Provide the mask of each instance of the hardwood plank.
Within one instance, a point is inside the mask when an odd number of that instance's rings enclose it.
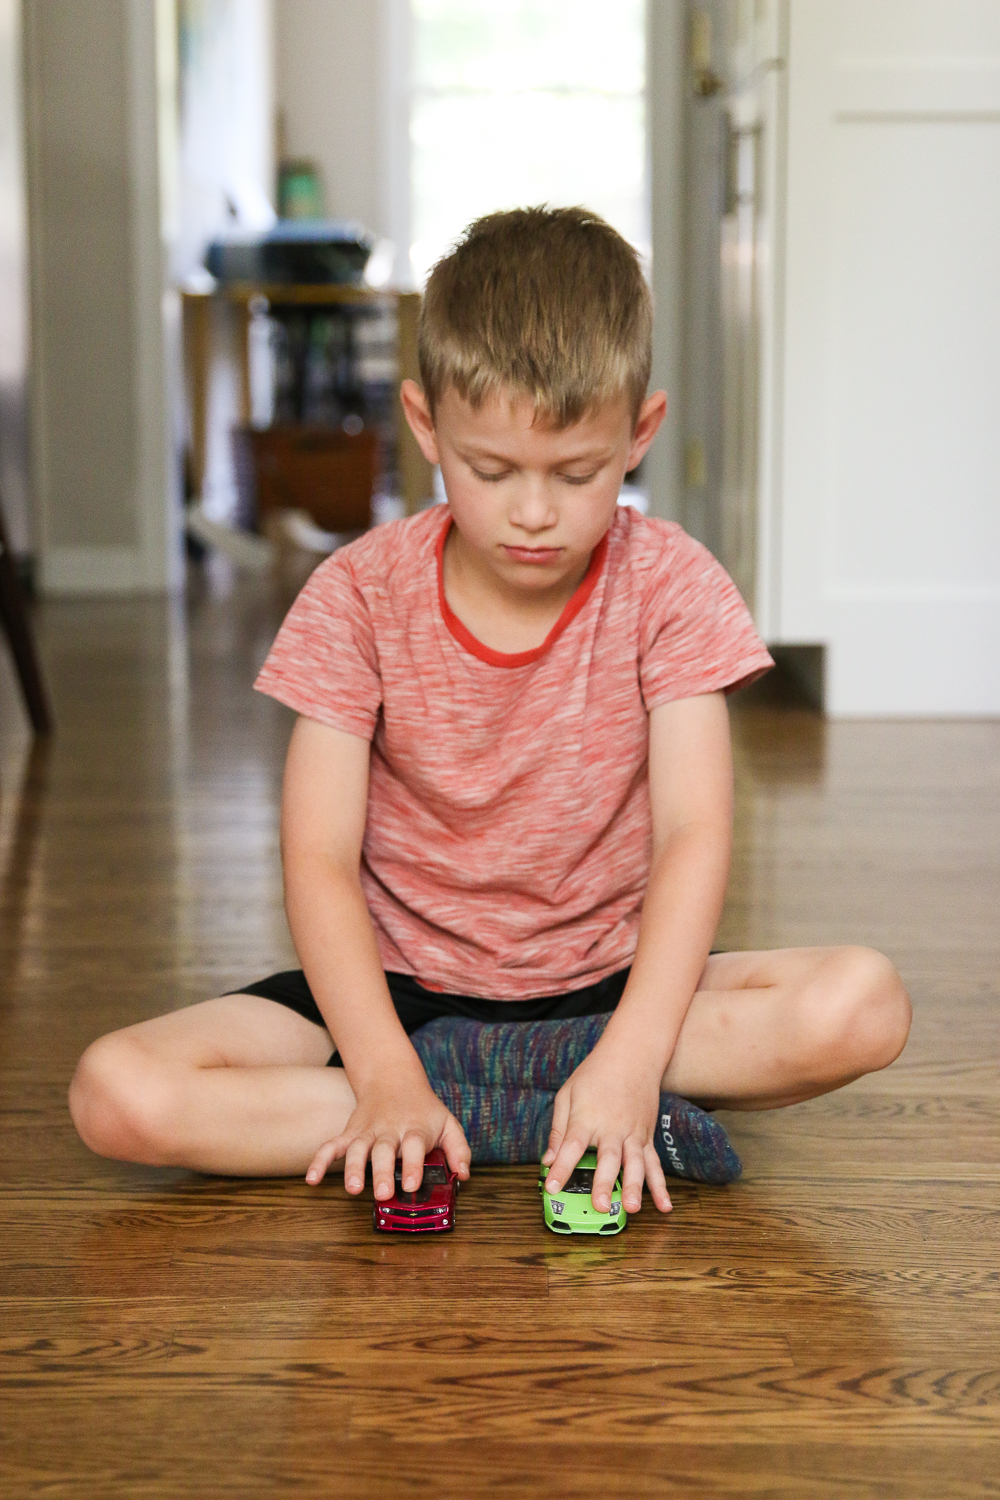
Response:
[[[790,1434],[808,1431],[821,1438],[855,1430],[861,1420],[867,1431],[932,1431],[940,1421],[950,1434],[972,1439],[995,1434],[1000,1413],[1000,1371],[992,1367],[890,1366],[873,1369],[864,1362],[788,1371],[781,1367],[665,1366],[656,1362],[624,1364],[605,1360],[593,1365],[555,1362],[538,1370],[522,1364],[479,1370],[458,1369],[415,1386],[421,1373],[405,1364],[358,1387],[338,1386],[352,1396],[350,1434],[375,1433],[395,1441],[446,1439],[472,1429],[484,1436],[536,1439],[558,1426],[564,1434],[577,1429],[610,1443],[639,1443],[671,1436],[694,1441],[714,1417],[737,1425],[742,1438],[772,1432],[778,1423]]]
[[[558,1500],[590,1499],[618,1492],[640,1497],[703,1494],[715,1500],[739,1500],[745,1496],[786,1496],[803,1500],[833,1494],[887,1500],[976,1500],[997,1492],[990,1477],[997,1448],[967,1454],[960,1443],[932,1445],[885,1441],[879,1447],[795,1443],[739,1445],[676,1443],[613,1451],[601,1444],[545,1445],[466,1440],[442,1446],[428,1443],[397,1445],[377,1441],[345,1442],[319,1436],[294,1452],[295,1494],[308,1497],[342,1496],[366,1500],[388,1483],[396,1496],[438,1495],[484,1500],[497,1494],[497,1474],[509,1476],[511,1494],[536,1494],[543,1474],[546,1494]],[[37,1489],[27,1474],[18,1476],[24,1495],[146,1497],[152,1500],[184,1500],[210,1486],[212,1495],[275,1495],[287,1482],[287,1466],[269,1455],[242,1478],[228,1461],[214,1454],[187,1460],[152,1478],[148,1465],[95,1468],[81,1476],[68,1456],[62,1481],[49,1479],[55,1469],[33,1470]]]
[[[448,1369],[429,1373],[425,1359],[399,1358],[374,1370],[368,1358],[334,1362],[308,1341],[293,1340],[270,1347],[245,1340],[240,1348],[219,1347],[219,1361],[186,1347],[132,1346],[107,1348],[105,1368],[98,1374],[80,1373],[68,1384],[67,1360],[52,1356],[48,1373],[4,1379],[5,1393],[54,1386],[66,1407],[103,1400],[123,1386],[133,1398],[161,1390],[171,1399],[264,1388],[272,1392],[301,1392],[346,1403],[351,1438],[374,1435],[396,1442],[446,1442],[472,1431],[484,1438],[540,1440],[557,1428],[562,1438],[575,1433],[610,1444],[696,1439],[713,1418],[736,1424],[742,1440],[764,1436],[779,1423],[788,1434],[809,1432],[828,1439],[863,1422],[867,1433],[945,1430],[949,1438],[995,1435],[1000,1414],[1000,1371],[994,1366],[892,1365],[875,1368],[861,1361],[798,1369],[741,1361],[686,1364],[656,1360],[553,1358],[497,1359],[452,1358]]]
[[[289,1422],[287,1398],[243,1392],[239,1406],[209,1394],[200,1413],[194,1400],[177,1405],[174,1424],[162,1426],[163,1411],[154,1403],[113,1398],[86,1423],[81,1409],[70,1405],[64,1419],[49,1398],[26,1408],[28,1446],[10,1475],[19,1495],[140,1496],[176,1500],[195,1494],[266,1495],[288,1492],[290,1472],[295,1474],[295,1495],[367,1497],[378,1494],[465,1496],[478,1500],[497,1495],[499,1475],[512,1494],[537,1494],[544,1475],[545,1493],[559,1497],[601,1497],[614,1492],[640,1496],[705,1494],[723,1500],[747,1496],[862,1496],[880,1500],[964,1500],[996,1493],[1000,1442],[986,1439],[971,1449],[959,1438],[869,1440],[745,1442],[679,1439],[653,1444],[610,1446],[587,1440],[526,1443],[465,1437],[446,1443],[344,1439],[341,1413],[322,1401],[296,1396],[299,1424]],[[233,1461],[244,1441],[256,1462],[242,1466]],[[212,1425],[233,1434],[233,1444],[219,1445]],[[184,1444],[176,1442],[183,1423]],[[5,1456],[0,1435],[0,1465]]]
[[[0,1302],[0,1378],[53,1374],[50,1361],[97,1374],[131,1350],[158,1349],[173,1359],[183,1354],[215,1362],[222,1346],[256,1359],[256,1350],[302,1341],[328,1361],[409,1357],[427,1362],[432,1358],[477,1360],[587,1358],[619,1355],[625,1344],[632,1354],[672,1363],[711,1359],[725,1365],[750,1357],[763,1364],[793,1365],[785,1335],[764,1329],[690,1328],[663,1322],[652,1301],[642,1322],[633,1315],[624,1336],[614,1311],[582,1319],[564,1304],[556,1309],[527,1300],[513,1305],[504,1297],[467,1299],[445,1309],[403,1296],[384,1296],[222,1303],[213,1298],[51,1299],[26,1306],[19,1298]]]
[[[956,1272],[946,1269],[811,1268],[807,1265],[793,1266],[761,1260],[735,1264],[732,1254],[711,1262],[638,1266],[630,1263],[551,1266],[548,1273],[551,1292],[613,1287],[624,1291],[630,1284],[639,1287],[683,1288],[686,1296],[698,1293],[719,1297],[735,1293],[822,1294],[830,1298],[874,1295],[882,1300],[908,1304],[924,1295],[952,1297],[994,1306],[1000,1290],[1000,1273],[988,1267]]]

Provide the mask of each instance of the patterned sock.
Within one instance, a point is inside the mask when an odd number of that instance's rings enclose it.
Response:
[[[443,1017],[412,1033],[411,1038],[435,1091],[462,1122],[476,1161],[494,1163],[537,1160],[547,1146],[553,1096],[601,1037],[610,1014],[527,1023],[519,1022],[481,1023],[463,1018]],[[722,1125],[699,1107],[673,1093],[661,1094],[655,1145],[665,1174],[713,1184],[729,1183],[740,1177],[743,1167]],[[540,1143],[537,1156],[521,1141],[521,1133]],[[513,1149],[524,1150],[524,1155],[510,1155]],[[544,1100],[544,1106],[530,1103],[532,1099]],[[544,1131],[538,1122],[544,1113]]]
[[[554,1093],[530,1089],[494,1089],[452,1081],[429,1075],[434,1092],[461,1123],[472,1152],[472,1161],[477,1164],[503,1164],[538,1163],[548,1144],[552,1121]]]
[[[484,1023],[459,1017],[442,1017],[415,1031],[410,1038],[430,1078],[444,1078],[501,1089],[512,1088],[557,1091],[594,1047],[608,1024],[609,1012],[581,1017],[531,1022],[506,1022]]]
[[[730,1144],[725,1130],[718,1121],[697,1106],[672,1093],[663,1093],[660,1097],[659,1113],[654,1144],[665,1174],[712,1184],[724,1184],[738,1179],[742,1172],[742,1163]]]

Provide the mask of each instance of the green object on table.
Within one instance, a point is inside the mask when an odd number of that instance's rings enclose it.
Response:
[[[627,1217],[622,1201],[622,1184],[620,1171],[616,1179],[611,1197],[610,1212],[605,1214],[595,1209],[591,1199],[594,1172],[597,1165],[597,1152],[592,1149],[585,1152],[559,1194],[549,1194],[544,1188],[549,1169],[542,1167],[538,1185],[542,1198],[544,1220],[547,1227],[557,1234],[617,1234],[626,1227]]]

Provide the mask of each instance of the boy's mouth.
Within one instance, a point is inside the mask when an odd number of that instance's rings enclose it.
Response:
[[[513,561],[536,565],[552,564],[561,556],[562,548],[540,548],[512,546],[504,544],[504,553]]]

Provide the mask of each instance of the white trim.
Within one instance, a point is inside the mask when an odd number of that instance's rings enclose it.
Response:
[[[760,95],[764,115],[763,182],[761,186],[765,226],[761,273],[761,331],[758,428],[757,510],[758,522],[754,610],[757,627],[766,640],[781,639],[782,559],[781,553],[783,489],[785,306],[785,261],[787,178],[789,23],[789,0],[777,0],[771,11],[772,34],[768,39],[767,53],[771,59],[780,59],[784,66],[768,68]]]
[[[671,405],[666,420],[646,459],[645,472],[650,514],[665,519],[680,519],[683,513],[682,457],[684,420],[682,405],[684,318],[685,163],[684,158],[684,116],[687,81],[686,41],[687,21],[684,5],[647,0],[645,105],[650,194],[650,232],[652,247],[652,286],[655,304],[651,390],[666,388]]]
[[[138,548],[125,545],[103,546],[57,546],[46,549],[41,558],[40,587],[46,595],[74,594],[118,594],[140,592],[146,586],[144,560]]]
[[[168,12],[173,10],[172,0],[158,0],[154,7],[145,0],[128,0],[127,27],[129,98],[130,209],[133,264],[132,286],[137,390],[135,447],[137,490],[134,503],[140,542],[141,565],[136,587],[152,589],[178,588],[181,582],[180,513],[179,484],[172,456],[170,400],[175,383],[168,377],[168,320],[167,259],[162,234],[162,214],[160,133],[163,84],[169,83],[169,69],[161,76],[157,51],[173,33]]]

